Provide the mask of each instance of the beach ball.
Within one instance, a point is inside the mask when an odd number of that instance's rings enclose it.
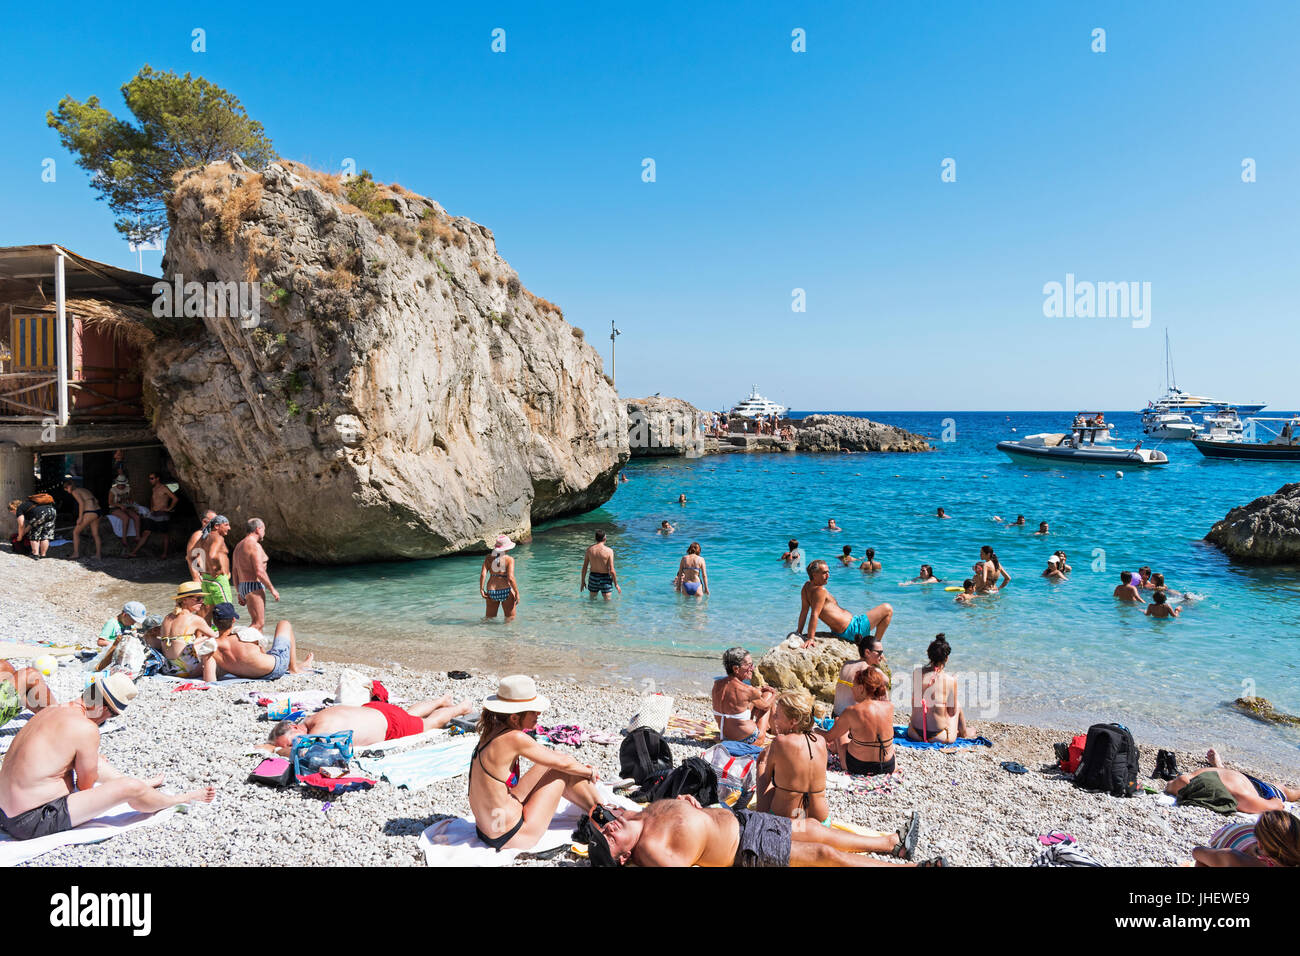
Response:
[[[45,676],[51,676],[57,668],[58,664],[56,658],[52,655],[44,655],[35,659],[33,666]]]

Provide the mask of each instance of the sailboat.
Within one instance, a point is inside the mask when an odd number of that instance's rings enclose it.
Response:
[[[1263,409],[1267,403],[1248,403],[1226,402],[1203,396],[1192,395],[1177,387],[1167,328],[1165,332],[1166,390],[1161,397],[1139,411],[1143,419],[1143,430],[1152,437],[1171,438],[1192,438],[1201,429],[1192,423],[1188,413],[1216,413],[1234,407],[1241,415],[1253,415]],[[1187,424],[1192,424],[1194,431],[1187,433]],[[1186,422],[1178,421],[1180,415],[1188,418]],[[1162,416],[1175,416],[1162,422]]]

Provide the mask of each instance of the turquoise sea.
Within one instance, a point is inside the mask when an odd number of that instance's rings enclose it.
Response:
[[[285,597],[277,611],[293,620],[304,643],[329,657],[503,673],[519,670],[687,692],[704,691],[726,647],[741,643],[758,655],[795,628],[804,573],[792,573],[778,561],[788,539],[795,536],[811,558],[832,559],[830,589],[843,606],[856,612],[886,601],[896,610],[885,645],[895,674],[921,663],[927,643],[942,630],[954,648],[950,671],[966,674],[975,697],[970,716],[1083,729],[1094,721],[1117,720],[1130,726],[1141,741],[1195,747],[1215,742],[1284,762],[1294,759],[1300,734],[1271,728],[1230,712],[1224,705],[1251,691],[1287,712],[1300,712],[1300,570],[1238,566],[1199,539],[1228,510],[1300,477],[1287,463],[1209,462],[1188,443],[1165,443],[1172,462],[1158,469],[1115,471],[1083,466],[1056,468],[1014,463],[993,447],[1001,438],[1064,429],[1074,412],[946,413],[853,412],[930,436],[937,449],[928,455],[741,454],[633,461],[613,500],[594,512],[543,526],[514,552],[522,599],[516,623],[485,622],[477,585],[481,557],[323,569],[271,565],[272,576]],[[1176,621],[1156,621],[1110,597],[1120,573],[1144,564],[1165,574],[1169,586],[1198,596]],[[960,608],[942,585],[907,585],[924,561],[947,583],[960,584],[985,543],[991,545],[1014,579],[1001,593]],[[624,593],[611,602],[592,601],[578,589],[583,551],[597,528],[607,529]],[[670,583],[689,542],[701,543],[713,594],[703,601],[676,595]],[[848,543],[856,556],[872,546],[885,569],[874,577],[832,561]],[[1039,577],[1049,554],[1064,548],[1074,571],[1067,583],[1049,583]],[[1107,413],[1125,441],[1141,437],[1137,414]],[[1028,526],[1014,529],[991,520],[1024,514]],[[672,537],[655,533],[663,518],[678,526]],[[1051,523],[1049,537],[1032,534],[1042,519]],[[822,531],[833,516],[843,533]],[[935,518],[938,505],[953,518]]]

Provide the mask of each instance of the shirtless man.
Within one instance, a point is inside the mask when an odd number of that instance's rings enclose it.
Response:
[[[790,539],[788,542],[788,550],[781,555],[781,560],[788,566],[793,568],[801,564],[804,558],[804,553],[796,539]]]
[[[817,820],[788,818],[754,811],[701,806],[694,796],[684,795],[674,800],[657,800],[640,812],[597,806],[586,826],[589,835],[588,854],[592,866],[622,866],[629,862],[645,867],[824,867],[913,866],[918,864],[886,862],[859,854],[878,853],[909,860],[919,833],[919,818],[899,833],[871,837],[822,825]],[[941,857],[920,865],[947,866],[947,861]]]
[[[204,680],[211,682],[216,680],[219,674],[228,674],[238,677],[267,680],[276,680],[285,675],[301,673],[314,659],[314,654],[310,654],[299,663],[296,653],[296,642],[290,622],[282,620],[278,623],[269,652],[264,652],[256,638],[260,633],[244,627],[237,634],[233,623],[240,618],[233,604],[224,602],[213,608],[213,621],[217,630],[216,649],[203,662]],[[254,636],[254,640],[246,640],[250,633]]]
[[[170,522],[173,510],[180,501],[161,479],[159,473],[151,472],[148,477],[151,486],[150,499],[150,513],[143,523],[143,532],[130,556],[137,555],[153,532],[159,533],[163,540],[162,559],[167,558],[170,542]]]
[[[937,507],[936,517],[940,519],[948,519],[952,517],[946,514],[943,507]]]
[[[889,603],[881,603],[864,614],[854,615],[841,607],[825,587],[829,577],[828,564],[823,560],[817,560],[808,565],[807,572],[809,579],[801,588],[801,606],[796,633],[803,633],[807,621],[806,639],[802,647],[808,648],[813,646],[819,619],[832,629],[830,636],[851,641],[867,636],[873,627],[877,637],[882,639],[892,619],[893,609]]]
[[[671,523],[666,520],[663,520],[657,532],[658,534],[667,535],[674,533],[676,529]]]
[[[17,840],[31,839],[72,829],[91,820],[124,801],[137,811],[150,813],[191,801],[212,802],[216,788],[206,787],[181,795],[161,793],[162,775],[146,780],[125,777],[99,755],[100,726],[111,717],[122,713],[138,691],[125,674],[112,674],[93,683],[77,701],[40,710],[16,735],[0,767],[0,828]]]
[[[79,509],[72,535],[74,549],[73,554],[74,561],[79,558],[80,536],[83,531],[90,531],[95,547],[95,559],[100,560],[102,556],[102,546],[99,529],[100,518],[106,513],[101,507],[95,496],[88,490],[75,484],[72,480],[66,480],[63,484],[64,490],[76,500]]]
[[[842,565],[846,567],[852,566],[857,560],[852,554],[852,545],[845,545],[842,549],[842,554],[839,559]]]
[[[824,530],[828,532],[839,532],[843,530],[836,524],[836,519],[830,518],[826,527]]]
[[[1066,575],[1060,566],[1060,558],[1054,554],[1047,559],[1047,566],[1040,576],[1052,580],[1066,580]]]
[[[580,593],[585,587],[593,600],[599,593],[608,601],[611,597],[611,591],[616,589],[621,596],[621,590],[614,567],[614,553],[605,543],[606,533],[598,530],[595,534],[595,543],[586,550],[580,578]]]
[[[1237,801],[1239,812],[1253,814],[1285,809],[1284,801],[1292,802],[1300,800],[1300,789],[1289,788],[1283,785],[1273,785],[1226,766],[1214,749],[1208,749],[1206,757],[1211,765],[1193,772],[1180,774],[1167,784],[1165,793],[1177,796],[1192,778],[1204,773],[1217,773],[1221,782]]]
[[[1044,521],[1039,523],[1039,529],[1034,534],[1035,536],[1051,534],[1050,533],[1048,522]]]
[[[191,579],[196,583],[201,583],[201,572],[204,566],[203,551],[199,544],[201,537],[209,522],[217,516],[215,511],[208,509],[203,514],[199,528],[188,539],[185,549],[185,558]]]
[[[1178,617],[1182,608],[1172,607],[1168,604],[1168,598],[1166,590],[1156,590],[1153,596],[1153,602],[1146,607],[1146,615],[1155,618],[1165,619]]]
[[[881,562],[875,560],[875,550],[872,548],[867,548],[865,552],[865,558],[858,567],[865,573],[871,573],[878,572],[883,569]]]
[[[203,673],[205,660],[211,654],[216,636],[203,617],[204,597],[202,586],[194,582],[186,582],[178,587],[174,599],[175,607],[163,620],[158,637],[158,649],[169,664],[174,676],[197,677]]]
[[[1121,573],[1121,584],[1116,587],[1113,592],[1113,597],[1127,602],[1145,605],[1145,601],[1141,596],[1137,588],[1132,582],[1134,576],[1131,572],[1125,571]]]
[[[230,569],[229,550],[225,540],[231,526],[228,518],[223,515],[218,515],[212,519],[201,533],[199,546],[203,549],[204,570],[199,574],[204,590],[205,604],[210,607],[223,603],[233,603],[234,595],[230,581]]]
[[[251,627],[260,631],[265,626],[265,596],[268,590],[278,603],[281,597],[270,581],[267,571],[268,557],[261,543],[265,536],[265,523],[259,518],[251,518],[247,523],[247,534],[236,546],[231,558],[233,572],[232,580],[237,590],[239,604],[248,608]]]
[[[723,661],[726,676],[715,681],[712,690],[712,700],[714,715],[718,720],[722,740],[734,740],[758,745],[761,738],[765,737],[772,705],[776,697],[776,690],[771,687],[756,688],[747,682],[752,679],[754,668],[752,657],[743,647],[733,647],[724,652]]]
[[[688,548],[687,552],[680,561],[677,575],[674,581],[675,589],[687,595],[698,597],[709,594],[706,564],[701,554],[701,547],[698,542],[692,542]]]
[[[975,583],[973,579],[969,578],[963,581],[963,591],[955,596],[954,602],[965,605],[973,603],[976,596],[975,587]]]
[[[845,710],[857,703],[853,690],[854,679],[859,672],[869,667],[873,667],[882,671],[886,660],[882,643],[878,637],[873,636],[858,640],[859,660],[847,662],[841,667],[835,690],[833,706],[833,716],[837,717]]]
[[[454,718],[469,713],[471,706],[468,701],[457,705],[452,703],[452,696],[448,694],[436,700],[421,701],[404,708],[381,701],[372,701],[360,707],[337,705],[329,706],[296,723],[286,720],[276,723],[268,735],[269,744],[263,746],[285,756],[291,756],[295,739],[303,735],[325,735],[352,730],[354,746],[366,746],[413,735],[444,727]]]

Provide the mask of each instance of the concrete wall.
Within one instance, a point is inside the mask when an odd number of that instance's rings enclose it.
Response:
[[[32,451],[9,443],[0,444],[0,510],[0,533],[5,541],[17,530],[15,516],[7,510],[7,504],[14,499],[26,497],[34,492],[33,459]]]

